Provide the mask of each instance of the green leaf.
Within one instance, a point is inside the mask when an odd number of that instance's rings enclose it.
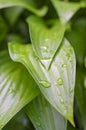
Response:
[[[85,84],[86,80],[85,82],[86,78],[85,80],[86,76],[86,69],[85,69],[82,67],[77,67],[76,80],[76,85],[75,94],[75,98],[76,98],[79,109],[81,116],[80,121],[82,121],[83,125],[84,128],[82,129],[86,130],[86,100],[83,99],[86,99],[86,89]]]
[[[68,123],[67,126],[67,130],[79,130],[81,129],[76,129],[76,128],[72,126]]]
[[[31,38],[33,44],[32,44],[35,51],[35,54],[36,52],[41,62],[46,68],[47,69],[49,69],[49,67],[54,56],[56,52],[60,45],[64,35],[65,29],[65,27],[61,24],[59,20],[55,20],[54,22],[55,22],[53,26],[50,28],[47,27],[42,19],[40,19],[34,16],[30,17],[27,20],[27,21],[29,25],[30,34]]]
[[[6,22],[4,20],[0,14],[0,44],[1,42],[5,37],[7,33],[8,29]]]
[[[78,1],[77,3],[75,2],[66,2],[55,0],[51,0],[51,1],[55,8],[59,16],[62,23],[64,23],[68,22],[71,18],[77,11],[81,6],[81,5]]]
[[[36,4],[35,0],[0,0],[0,9],[8,7],[19,6],[21,6],[26,9],[34,13],[39,16],[41,16],[45,15],[47,11],[47,7],[43,7],[42,9],[38,9],[36,8]]]
[[[65,120],[64,117],[59,114],[45,99],[41,94],[40,96],[39,96],[29,104],[27,106],[25,109],[26,114],[28,115],[31,120],[33,124],[36,129],[37,130],[66,130],[67,124],[66,118]]]
[[[9,50],[11,58],[15,61],[17,61],[23,63],[27,68],[30,73],[31,74],[38,85],[41,91],[45,97],[60,113],[64,116],[73,124],[73,103],[74,93],[75,79],[76,63],[74,51],[73,49],[67,40],[65,39],[61,45],[55,56],[49,69],[50,70],[46,70],[44,66],[42,65],[40,61],[36,55],[33,50],[32,45],[21,45],[17,43],[9,43]]]
[[[79,65],[83,65],[85,56],[86,54],[86,43],[85,45],[86,37],[86,33],[85,35],[86,29],[86,19],[84,18],[80,18],[76,20],[73,24],[71,28],[71,30],[67,31],[66,36],[73,46],[75,50],[77,62]]]
[[[5,17],[9,22],[9,23],[11,26],[14,25],[23,11],[24,9],[21,7],[9,7],[11,8],[7,8],[3,10],[4,12]]]
[[[1,130],[8,121],[20,110],[28,103],[34,98],[38,95],[39,91],[34,81],[27,71],[25,67],[24,68],[21,64],[17,63],[14,63],[10,58],[7,52],[5,50],[4,52],[0,52],[0,130]]]

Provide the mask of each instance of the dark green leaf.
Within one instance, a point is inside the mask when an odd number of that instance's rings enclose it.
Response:
[[[85,101],[86,97],[86,89],[85,85],[86,79],[85,80],[86,76],[86,69],[85,69],[81,67],[77,67],[76,83],[75,95],[79,109],[81,115],[81,119],[80,120],[82,121],[83,125],[84,128],[82,129],[86,130],[86,99]]]

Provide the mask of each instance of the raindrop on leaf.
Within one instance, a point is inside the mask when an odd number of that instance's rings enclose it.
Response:
[[[43,87],[47,88],[51,86],[51,83],[47,81],[43,80],[42,80],[38,83],[42,84]]]
[[[62,78],[58,78],[57,83],[59,85],[63,85],[63,79]]]

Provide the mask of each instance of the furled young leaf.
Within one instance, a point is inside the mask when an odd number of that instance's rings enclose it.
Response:
[[[66,130],[67,126],[67,122],[65,118],[64,120],[64,117],[59,114],[45,99],[41,94],[40,96],[39,96],[29,104],[26,106],[25,111],[27,115],[28,115],[31,120],[33,124],[36,129],[37,130]]]
[[[15,43],[9,43],[9,50],[11,58],[15,61],[17,61],[23,63],[27,68],[37,83],[41,91],[48,101],[63,115],[73,124],[73,102],[74,94],[75,76],[75,67],[76,69],[75,55],[73,49],[67,40],[65,39],[61,45],[55,56],[49,69],[50,70],[46,70],[44,66],[42,65],[40,61],[36,55],[33,50],[32,45],[22,45]]]
[[[38,15],[38,16],[42,16],[45,15],[46,11],[47,11],[47,7],[43,7],[43,8],[38,10],[36,7],[36,6],[35,2],[36,4],[35,0],[0,0],[0,9],[8,7],[17,6],[21,6],[26,9]]]
[[[30,34],[31,38],[33,44],[32,44],[34,49],[38,56],[42,64],[48,69],[53,58],[56,52],[60,45],[64,35],[65,29],[65,27],[61,24],[59,20],[56,20],[54,24],[51,28],[48,28],[45,24],[43,20],[38,18],[34,16],[33,16],[29,18],[28,17],[27,21],[29,25]]]
[[[19,63],[15,63],[11,60],[6,51],[2,52],[0,52],[0,130],[1,130],[8,121],[21,109],[34,98],[38,95],[39,91],[34,81],[27,71],[25,67],[24,67],[20,64]]]
[[[68,22],[71,18],[81,6],[81,5],[78,1],[78,3],[73,2],[75,3],[71,2],[66,2],[55,0],[51,0],[51,1],[55,8],[59,16],[62,23],[64,23]]]

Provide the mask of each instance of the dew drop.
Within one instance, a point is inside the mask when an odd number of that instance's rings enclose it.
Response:
[[[40,122],[36,122],[37,127],[38,126],[41,126]]]
[[[36,60],[39,60],[39,57],[35,55],[36,56],[34,56]]]
[[[15,91],[15,89],[13,88],[9,88],[9,93],[14,93]]]
[[[61,104],[64,104],[64,100],[62,99],[60,100]]]
[[[43,80],[42,80],[38,83],[42,84],[43,87],[47,88],[51,86],[50,82]]]
[[[72,62],[72,59],[69,53],[66,54],[66,55],[69,61]]]
[[[62,66],[64,69],[67,65],[66,64],[62,64]]]
[[[48,47],[46,46],[42,46],[40,47],[43,52],[48,52]]]
[[[58,78],[57,83],[59,85],[63,85],[63,79],[62,78]]]

